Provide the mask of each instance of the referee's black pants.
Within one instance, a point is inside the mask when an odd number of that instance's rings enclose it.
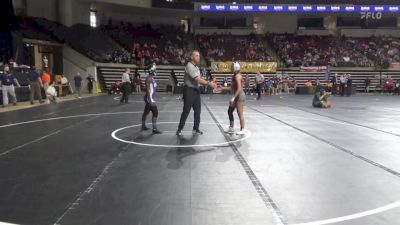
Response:
[[[178,130],[183,130],[185,123],[190,112],[191,108],[193,108],[194,112],[194,123],[193,130],[198,130],[199,128],[200,122],[201,106],[201,102],[200,93],[199,89],[185,86],[183,88],[183,98],[184,102],[183,111],[181,115]]]

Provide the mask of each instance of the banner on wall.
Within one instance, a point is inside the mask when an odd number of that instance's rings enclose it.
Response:
[[[277,62],[240,62],[241,70],[241,72],[246,73],[256,73],[259,71],[262,73],[276,73],[277,69]],[[212,62],[211,65],[212,72],[226,73],[233,72],[232,69],[233,62],[231,61],[225,61],[223,62]]]
[[[309,67],[301,66],[300,69],[301,72],[326,72],[328,71],[328,67],[326,66],[311,66]]]

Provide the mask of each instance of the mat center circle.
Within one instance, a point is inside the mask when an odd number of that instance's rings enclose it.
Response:
[[[162,134],[151,134],[151,129],[149,132],[145,131],[141,131],[137,130],[136,134],[142,138],[135,137],[131,141],[120,137],[119,138],[117,134],[125,130],[138,127],[140,130],[141,124],[137,124],[120,128],[115,130],[111,133],[111,137],[116,140],[121,142],[126,143],[144,146],[154,147],[173,148],[171,147],[177,148],[200,147],[211,147],[228,145],[234,143],[243,141],[247,139],[251,136],[251,131],[244,129],[244,135],[229,135],[234,139],[230,140],[225,139],[223,134],[221,134],[221,139],[226,140],[214,143],[206,143],[213,139],[205,136],[208,132],[203,135],[193,135],[187,131],[184,131],[182,136],[176,136],[174,131],[166,131]],[[134,140],[137,139],[143,139],[158,138],[166,139],[171,142],[175,142],[176,143],[162,144],[150,143],[146,143],[141,140]],[[179,122],[158,122],[157,125],[168,124],[179,124]],[[204,143],[190,143],[204,138]],[[217,125],[214,123],[200,123],[203,125]],[[220,130],[216,126],[216,131],[220,133]],[[220,125],[228,127],[228,125],[222,124]],[[216,138],[215,136],[212,137]],[[190,122],[187,123],[190,124]]]

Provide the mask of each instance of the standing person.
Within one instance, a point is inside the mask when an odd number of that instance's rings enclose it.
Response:
[[[244,106],[244,103],[246,99],[245,93],[243,89],[243,85],[242,76],[240,72],[240,64],[238,63],[234,63],[233,65],[234,69],[234,73],[232,77],[232,82],[231,87],[224,87],[221,89],[225,90],[229,90],[234,94],[232,98],[230,99],[229,103],[228,112],[229,120],[230,124],[228,130],[225,132],[230,133],[235,133],[234,128],[234,119],[233,112],[236,108],[240,121],[240,131],[236,134],[243,135],[244,131],[245,123],[243,110]]]
[[[276,77],[274,78],[272,78],[272,95],[277,95],[278,91],[278,78]]]
[[[49,87],[51,82],[51,78],[49,73],[46,72],[48,71],[44,71],[41,78],[42,79],[43,87],[45,93],[46,99],[46,101],[49,105],[50,101],[50,100],[48,96],[47,95],[47,91]]]
[[[146,130],[150,129],[146,127],[146,118],[150,111],[152,112],[152,126],[153,128],[152,133],[155,134],[159,134],[163,133],[161,131],[157,129],[157,124],[158,110],[155,97],[156,97],[156,92],[157,84],[155,79],[156,73],[155,68],[149,71],[149,74],[146,79],[146,93],[144,97],[145,106],[144,111],[142,117],[142,130]]]
[[[385,84],[385,90],[389,93],[391,94],[393,90],[394,84],[394,82],[391,76],[388,76],[386,81]]]
[[[248,74],[246,74],[245,77],[245,93],[248,95],[250,95],[250,79]]]
[[[214,89],[216,86],[209,81],[204,80],[200,76],[200,71],[197,65],[200,63],[200,55],[199,51],[194,50],[191,55],[191,61],[186,65],[185,70],[184,80],[183,95],[184,104],[182,113],[180,119],[180,121],[176,135],[182,136],[182,131],[185,125],[186,120],[192,107],[194,111],[194,123],[192,135],[196,135],[203,134],[203,132],[199,130],[201,109],[201,100],[200,96],[199,85],[206,85]]]
[[[347,86],[346,90],[346,94],[348,97],[351,96],[352,92],[352,81],[351,74],[347,74],[347,78],[346,76],[347,80],[346,85]]]
[[[258,96],[257,95],[257,100],[260,100],[262,92],[263,85],[264,83],[264,76],[259,72],[261,71],[258,71],[255,78],[256,80],[256,89]]]
[[[135,89],[136,91],[135,78],[135,74],[131,74],[130,76],[130,80],[131,84],[130,89],[130,91],[131,89],[130,94],[134,94]]]
[[[10,94],[13,99],[12,100],[14,106],[15,106],[17,101],[16,98],[14,83],[18,86],[16,87],[20,87],[20,85],[18,81],[10,71],[10,67],[6,64],[3,69],[3,74],[1,74],[0,79],[0,86],[2,89],[3,103],[3,107],[5,107],[7,106],[9,101],[8,98],[8,94]]]
[[[92,94],[93,88],[94,79],[92,75],[90,73],[86,79],[87,79],[87,85],[89,94]]]
[[[268,79],[268,81],[266,83],[265,88],[266,86],[266,91],[267,95],[272,96],[273,88],[273,84],[272,79]]]
[[[395,84],[395,95],[397,93],[398,96],[400,96],[400,82],[398,79],[397,82]]]
[[[288,77],[284,79],[283,80],[283,89],[285,93],[289,94],[289,78]]]
[[[76,76],[74,78],[75,89],[77,96],[75,97],[80,99],[81,97],[81,93],[83,81],[80,73],[78,72]]]
[[[346,90],[347,80],[344,74],[343,73],[340,77],[340,95],[343,96],[344,96],[345,90]]]
[[[45,102],[42,100],[41,89],[43,86],[42,81],[39,74],[40,74],[39,70],[37,70],[34,66],[30,72],[29,72],[28,76],[30,88],[30,102],[32,106],[34,103],[34,96],[36,92],[36,94],[40,103],[41,104]]]
[[[369,93],[370,85],[371,85],[371,81],[369,77],[366,77],[365,81],[364,79],[365,89],[365,93]]]
[[[128,67],[123,74],[121,79],[122,81],[122,94],[123,94],[121,98],[120,103],[124,103],[127,104],[128,102],[128,97],[130,93],[129,94],[130,86],[130,75],[129,77],[130,70]]]
[[[314,86],[317,87],[321,85],[321,83],[319,77],[317,77],[315,81],[315,82]]]
[[[294,92],[295,93],[296,93],[297,87],[298,84],[296,79],[294,78],[296,77],[291,77],[290,87],[293,88]]]
[[[140,74],[136,71],[135,77],[134,82],[135,80],[136,89],[136,93],[142,94],[141,93],[141,79]]]
[[[337,95],[337,79],[338,75],[336,72],[335,75],[331,78],[332,88],[332,95],[335,95],[333,96]]]

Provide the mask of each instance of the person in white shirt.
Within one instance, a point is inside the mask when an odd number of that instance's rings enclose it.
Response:
[[[121,98],[120,102],[123,103],[127,104],[128,102],[128,98],[130,90],[130,77],[129,72],[130,74],[130,70],[128,67],[124,73],[123,73],[121,81],[122,81],[122,92],[123,94]]]
[[[264,81],[264,76],[258,71],[255,78],[256,80],[256,90],[258,95],[257,99],[258,101],[261,97],[262,90],[264,83],[265,79]]]

